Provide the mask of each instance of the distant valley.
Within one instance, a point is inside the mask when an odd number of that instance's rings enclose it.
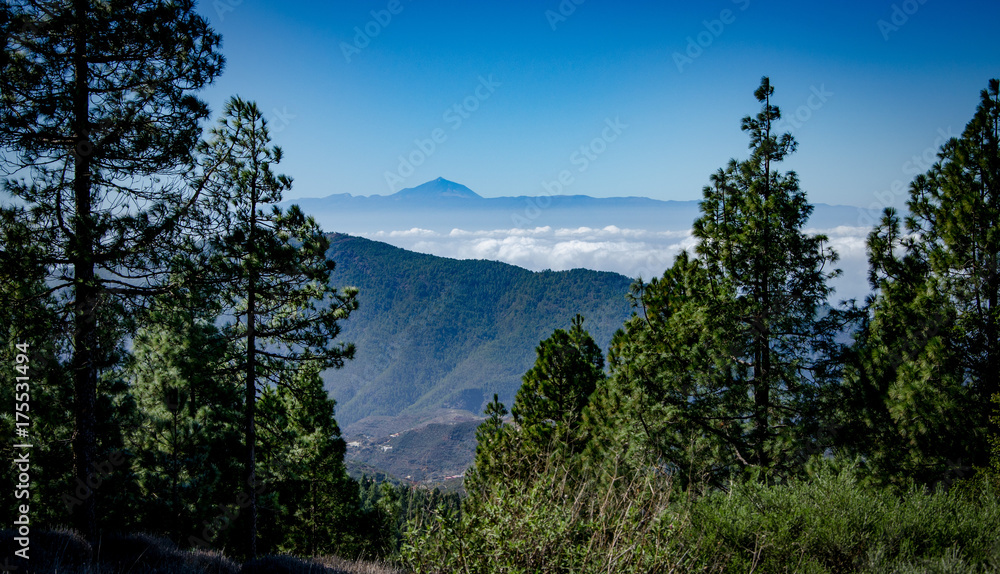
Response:
[[[380,474],[392,479],[418,483],[431,484],[453,490],[461,487],[464,474],[474,459],[476,448],[476,431],[483,418],[471,416],[467,411],[442,410],[438,415],[406,430],[389,433],[370,426],[368,421],[361,421],[352,427],[354,431],[349,434],[346,461],[350,472],[357,477],[364,475],[380,478]],[[414,424],[417,419],[401,417],[385,419],[394,426]]]

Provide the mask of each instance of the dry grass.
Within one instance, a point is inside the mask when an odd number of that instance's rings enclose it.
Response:
[[[103,538],[96,550],[74,531],[61,530],[57,531],[35,531],[31,532],[30,561],[11,560],[10,565],[18,568],[15,572],[73,574],[402,574],[406,573],[387,564],[361,561],[349,561],[334,557],[310,560],[286,556],[271,556],[259,558],[241,566],[217,551],[185,550],[179,548],[170,540],[142,533],[123,535],[111,535]],[[17,547],[12,530],[0,531],[0,551],[5,556],[12,556]],[[96,563],[91,563],[92,556]]]
[[[70,572],[72,568],[89,563],[92,553],[90,545],[76,532],[66,530],[48,531],[38,531],[32,530],[30,534],[29,562],[14,557],[14,552],[21,547],[14,541],[15,535],[12,530],[0,531],[0,551],[3,559],[10,557],[10,565],[18,567],[18,572]]]
[[[261,557],[246,563],[240,570],[240,574],[334,574],[326,567],[318,562],[295,557],[282,555]]]
[[[390,564],[382,562],[375,562],[359,560],[355,561],[346,560],[338,557],[325,557],[318,560],[324,565],[338,573],[349,574],[406,574],[406,571],[395,567]]]

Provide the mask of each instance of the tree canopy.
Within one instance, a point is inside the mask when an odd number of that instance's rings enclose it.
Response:
[[[208,108],[193,94],[220,74],[225,60],[217,50],[221,39],[194,10],[192,0],[95,3],[77,0],[70,2],[44,1],[5,2],[2,14],[6,39],[0,76],[0,133],[6,191],[24,203],[4,209],[27,223],[38,251],[35,259],[46,272],[48,292],[57,293],[71,342],[70,370],[74,389],[74,454],[77,479],[92,480],[97,444],[95,415],[99,374],[112,365],[128,314],[122,310],[156,289],[159,275],[186,225],[198,193],[185,180]],[[95,494],[78,507],[76,524],[92,539],[96,534]]]
[[[876,291],[868,304],[869,318],[857,337],[854,361],[846,378],[845,401],[850,404],[849,435],[844,435],[851,449],[864,455],[882,477],[910,476],[929,483],[954,480],[956,473],[966,475],[989,464],[988,435],[997,435],[996,423],[991,421],[991,398],[997,394],[1000,377],[1000,312],[997,307],[1000,296],[1000,145],[1000,87],[994,78],[982,92],[980,104],[961,137],[948,140],[939,151],[937,163],[911,183],[906,216],[888,208],[868,239],[871,285]]]

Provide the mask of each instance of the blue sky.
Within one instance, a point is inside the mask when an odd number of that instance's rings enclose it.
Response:
[[[971,117],[988,78],[1000,76],[1000,3],[931,0],[775,2],[760,0],[721,0],[695,3],[588,0],[494,1],[471,2],[412,0],[270,2],[250,0],[201,1],[198,8],[222,36],[228,69],[203,95],[216,113],[231,94],[255,100],[270,118],[273,140],[286,151],[280,171],[293,177],[296,185],[286,198],[323,196],[335,193],[386,194],[442,176],[464,184],[486,197],[554,192],[599,196],[641,195],[660,199],[698,199],[709,175],[733,157],[745,158],[747,140],[739,128],[741,118],[759,109],[752,95],[762,75],[768,75],[800,149],[783,167],[796,170],[812,201],[868,207],[903,204],[904,197],[891,191],[893,183],[907,183],[947,135],[958,135]],[[553,184],[567,171],[569,185]]]

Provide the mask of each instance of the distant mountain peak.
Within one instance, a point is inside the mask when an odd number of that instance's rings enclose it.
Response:
[[[464,185],[439,177],[436,179],[412,188],[406,188],[390,196],[394,198],[458,198],[481,199],[479,195]]]

